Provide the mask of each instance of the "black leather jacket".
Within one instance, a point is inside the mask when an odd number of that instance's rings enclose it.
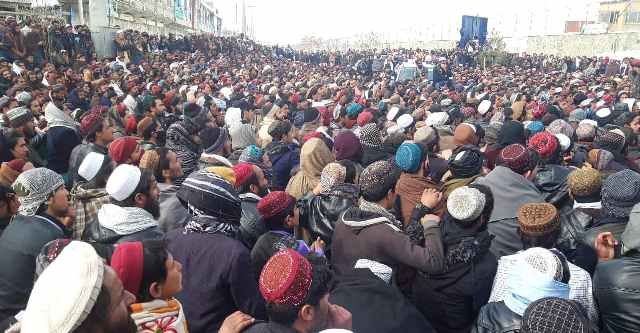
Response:
[[[594,280],[594,294],[600,310],[600,315],[602,323],[602,328],[601,332],[621,333],[628,332],[640,332],[640,312],[638,312],[638,304],[640,304],[640,253],[635,250],[619,259],[616,259],[598,264]]]
[[[588,209],[577,208],[566,212],[562,211],[560,213],[560,226],[561,232],[556,244],[557,248],[561,249],[564,254],[567,255],[569,260],[572,261],[570,253],[574,252],[582,240],[586,232],[592,225],[594,221],[594,218],[598,216],[599,210],[596,211]]]
[[[472,328],[470,333],[516,333],[520,332],[522,318],[517,314],[513,312],[502,302],[495,302],[489,303],[482,307],[477,318],[476,322]]]
[[[164,239],[165,235],[158,227],[153,227],[128,235],[120,235],[111,230],[103,227],[95,220],[87,225],[82,236],[82,240],[91,243],[114,244],[147,240]]]
[[[357,204],[357,198],[349,195],[342,196],[332,195],[313,195],[311,192],[297,202],[300,209],[300,225],[310,231],[312,241],[319,237],[327,244],[328,249],[333,235],[335,222],[339,219],[340,215],[349,208]]]
[[[550,164],[541,167],[537,170],[534,182],[535,186],[543,193],[546,202],[551,203],[559,209],[568,202],[572,203],[569,197],[569,190],[567,180],[568,175],[571,171],[571,169],[563,166]]]

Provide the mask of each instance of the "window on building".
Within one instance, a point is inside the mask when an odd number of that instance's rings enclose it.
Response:
[[[619,16],[620,13],[616,11],[614,12],[610,12],[609,24],[610,23],[617,23]]]
[[[627,12],[625,16],[625,23],[628,24],[640,24],[640,12]]]

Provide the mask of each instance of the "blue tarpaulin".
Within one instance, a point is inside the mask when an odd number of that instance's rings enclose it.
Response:
[[[478,39],[480,43],[480,45],[484,45],[486,43],[487,35],[487,25],[488,19],[484,17],[472,16],[468,16],[466,15],[462,17],[462,26],[460,32],[461,36],[459,47],[465,47],[469,40]]]

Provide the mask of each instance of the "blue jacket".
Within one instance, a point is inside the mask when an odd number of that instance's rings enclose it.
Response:
[[[78,132],[70,128],[61,126],[50,127],[47,133],[47,167],[52,170],[60,174],[63,174],[67,172],[69,168],[69,163],[71,152],[78,145],[83,141]]]
[[[300,150],[296,144],[288,144],[278,141],[274,141],[267,145],[266,151],[272,164],[272,170],[273,174],[271,188],[274,190],[284,190],[286,187],[291,177],[292,170],[298,166],[300,162]]]

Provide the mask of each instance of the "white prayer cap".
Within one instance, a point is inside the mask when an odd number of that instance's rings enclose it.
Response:
[[[413,117],[409,114],[403,114],[397,119],[397,123],[400,128],[405,129],[409,128],[414,122],[414,121]]]
[[[483,100],[479,105],[478,108],[478,113],[482,115],[486,114],[489,110],[491,107],[491,101],[487,100]]]
[[[78,174],[87,181],[90,181],[95,178],[103,164],[105,157],[105,155],[94,152],[89,152],[85,157],[80,165],[78,170]]]
[[[103,285],[105,267],[103,261],[88,243],[73,241],[63,249],[59,256],[47,267],[36,281],[29,298],[22,322],[21,333],[64,332],[71,332],[81,325],[93,308]],[[65,281],[65,286],[61,288],[60,281]]]
[[[555,135],[558,140],[560,146],[563,153],[567,151],[570,147],[571,145],[571,141],[569,137],[564,134],[560,133],[559,134],[555,134]]]
[[[113,198],[118,201],[122,201],[129,197],[134,192],[140,181],[141,177],[141,170],[135,166],[127,164],[121,164],[112,173],[107,181],[106,188],[107,193]]]
[[[602,108],[596,112],[596,116],[600,118],[605,118],[611,115],[611,110],[608,108]]]
[[[397,106],[393,106],[395,107],[390,108],[389,112],[388,112],[386,117],[388,121],[393,121],[397,115],[400,109]]]
[[[445,125],[449,118],[449,115],[445,112],[437,112],[435,113],[431,113],[427,118],[425,121],[426,125],[431,126],[441,126]]]

